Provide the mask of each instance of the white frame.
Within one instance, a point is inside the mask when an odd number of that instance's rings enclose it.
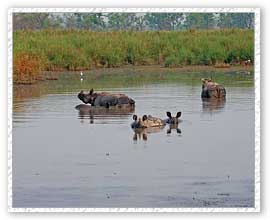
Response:
[[[8,211],[11,212],[260,212],[260,9],[258,8],[10,8],[8,11],[8,156]],[[12,79],[12,71],[13,67],[12,60],[13,41],[12,22],[12,14],[18,12],[91,12],[95,13],[100,12],[246,12],[255,13],[255,40],[254,44],[255,52],[255,61],[254,65],[255,71],[255,192],[254,207],[250,208],[174,208],[13,208],[12,205],[12,119],[13,108],[12,97],[13,82]]]

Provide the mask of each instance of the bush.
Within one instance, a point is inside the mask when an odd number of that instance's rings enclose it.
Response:
[[[30,53],[24,52],[26,53],[21,53],[15,54],[13,61],[13,81],[16,83],[31,83],[35,82],[38,78],[41,70],[42,68],[42,60],[36,55]]]

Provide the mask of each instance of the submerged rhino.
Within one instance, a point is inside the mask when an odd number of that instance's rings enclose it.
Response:
[[[123,94],[113,94],[105,92],[95,93],[93,89],[91,89],[89,93],[84,93],[84,91],[82,91],[78,94],[78,98],[83,102],[86,104],[91,104],[91,106],[101,106],[109,108],[111,106],[125,106],[125,105],[129,106],[133,106],[135,105],[135,101],[127,96]]]
[[[181,112],[177,112],[176,116],[174,117],[172,117],[171,112],[167,112],[166,115],[167,113],[168,119],[165,119],[165,122],[168,124],[177,124],[181,121],[180,120],[179,118],[181,117]]]
[[[177,112],[176,116],[174,117],[172,117],[171,112],[168,112],[166,113],[168,118],[166,119],[165,120],[166,123],[169,124],[169,128],[167,130],[167,134],[169,134],[173,131],[171,130],[176,130],[177,133],[181,134],[181,130],[178,127],[179,122],[180,122],[181,112]]]
[[[131,125],[132,128],[135,129],[143,128],[158,127],[164,127],[166,123],[165,122],[165,121],[159,118],[154,117],[150,115],[145,115],[141,118],[138,118],[137,115],[133,115],[133,119],[134,121]]]
[[[201,97],[204,98],[219,98],[224,99],[226,96],[226,92],[225,88],[221,85],[217,83],[212,81],[211,79],[203,78],[201,79],[202,83],[202,90]]]
[[[133,119],[134,121],[131,125],[132,128],[134,129],[141,128],[158,127],[162,127],[166,125],[167,124],[177,124],[181,121],[179,119],[181,115],[181,112],[178,112],[175,117],[172,117],[171,112],[167,112],[167,114],[168,118],[164,120],[160,119],[161,118],[154,117],[150,115],[145,115],[141,118],[138,118],[137,115],[133,115]]]

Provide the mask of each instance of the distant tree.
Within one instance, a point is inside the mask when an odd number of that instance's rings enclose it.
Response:
[[[246,16],[246,24],[247,28],[252,29],[254,29],[255,23],[255,17],[254,13],[247,13]]]
[[[187,29],[196,29],[202,27],[203,23],[203,17],[201,13],[191,13],[186,16],[185,25]]]
[[[75,13],[74,16],[75,16],[76,26],[81,29],[98,30],[103,30],[105,26],[104,17],[102,14],[103,13]],[[72,19],[74,19],[73,17]]]
[[[217,20],[216,22],[215,14],[213,13],[203,13],[204,24],[204,28],[208,29],[215,28],[216,26]]]
[[[125,16],[123,14],[119,13],[110,13],[107,15],[108,21],[108,26],[110,29],[119,30],[124,29],[125,25]]]
[[[39,29],[48,28],[50,25],[50,20],[49,18],[50,14],[48,13],[15,13],[13,16],[13,27],[15,30],[20,29]]]
[[[21,29],[33,29],[56,28],[74,28],[98,31],[107,30],[171,30],[184,29],[212,29],[217,27],[222,28],[247,28],[249,29],[254,28],[254,13],[15,13],[13,16],[13,26],[14,30]]]
[[[108,27],[109,29],[118,30],[133,30],[137,29],[136,25],[139,24],[141,29],[142,29],[143,22],[142,18],[140,18],[135,14],[137,13],[110,13],[108,14],[107,15],[108,23]]]
[[[64,23],[64,19],[62,15],[63,14],[56,13],[58,14],[50,14],[48,18],[48,27],[53,28],[63,28],[65,26]]]
[[[188,13],[185,20],[185,27],[188,29],[205,29],[214,28],[215,26],[215,14],[213,13]]]
[[[232,13],[233,22],[233,26],[239,28],[245,28],[249,29],[253,28],[254,24],[254,14],[252,13]]]
[[[167,16],[170,21],[172,29],[172,30],[181,29],[182,29],[184,17],[184,14],[182,13],[168,13],[168,16]]]
[[[147,13],[145,16],[146,23],[149,28],[153,30],[174,30],[179,28],[183,19],[183,13]]]
[[[245,28],[250,29],[254,28],[254,14],[252,13],[220,13],[219,16],[218,26],[221,28]]]
[[[135,22],[134,26],[135,24],[135,29],[141,31],[142,31],[146,29],[146,24],[145,15],[143,14],[137,14],[135,17]]]
[[[223,28],[232,28],[233,26],[233,18],[231,13],[221,13],[219,14],[218,23],[218,27]]]
[[[64,27],[66,28],[73,29],[77,28],[77,22],[76,15],[73,13],[64,13],[63,15],[63,19]]]

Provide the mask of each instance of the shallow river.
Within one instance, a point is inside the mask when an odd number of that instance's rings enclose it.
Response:
[[[59,80],[42,82],[36,86],[14,86],[13,122],[13,207],[209,207],[254,207],[254,96],[253,75],[242,75],[246,73],[214,73],[215,80],[226,85],[227,93],[226,102],[202,102],[200,95],[201,89],[200,80],[202,76],[209,77],[209,73],[188,73],[178,77],[174,72],[162,75],[150,73],[151,78],[132,81],[132,75],[114,83],[111,76],[106,78],[99,74],[94,78],[86,73],[82,82],[78,73],[59,74]],[[91,115],[83,114],[76,110],[75,106],[81,103],[76,94],[82,89],[89,90],[92,86],[98,91],[107,91],[117,93],[125,93],[136,101],[135,111],[122,113],[101,111]],[[166,111],[171,111],[174,116],[180,110],[182,120],[178,127],[178,131],[174,128],[170,130],[168,125],[162,129],[136,135],[130,126],[134,112],[140,116],[147,114],[166,119]],[[113,81],[111,87],[109,81]]]

